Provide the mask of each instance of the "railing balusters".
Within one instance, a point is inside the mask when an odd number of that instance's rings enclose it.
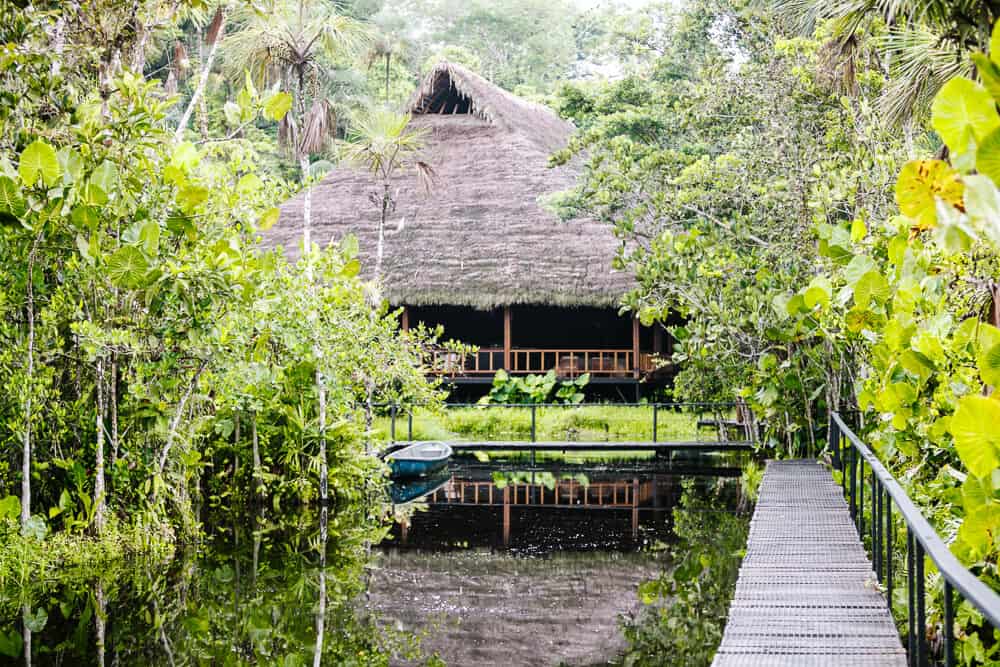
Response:
[[[908,599],[907,604],[908,612],[907,616],[908,628],[908,665],[912,667],[916,666],[917,653],[915,633],[915,604],[914,539],[912,530],[907,526],[907,589]]]
[[[893,537],[892,504],[892,500],[887,489],[885,491],[885,501],[886,561],[886,576],[887,598],[891,614],[893,601],[893,549],[892,545]]]
[[[928,667],[928,649],[926,639],[926,619],[925,615],[926,609],[924,567],[924,551],[920,541],[915,539],[914,543],[915,549],[915,565],[916,597],[917,605],[916,634],[918,661],[918,667]]]
[[[954,629],[953,588],[950,582],[946,579],[944,585],[944,589],[943,593],[944,597],[943,605],[944,609],[944,645],[945,663],[946,667],[952,667],[955,665],[954,648]]]

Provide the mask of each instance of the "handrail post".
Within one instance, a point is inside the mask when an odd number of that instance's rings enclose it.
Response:
[[[394,402],[390,408],[390,415],[391,419],[390,424],[390,442],[394,443],[396,439],[396,422],[397,406]]]
[[[531,407],[531,442],[536,442],[536,405],[532,404]]]
[[[413,406],[411,405],[408,411],[408,440],[413,442]]]
[[[945,577],[944,582],[944,654],[946,667],[953,667],[955,664],[954,651],[954,621],[953,598],[953,589],[951,584]]]
[[[653,407],[653,412],[652,435],[652,442],[655,443],[657,442],[658,412],[658,404],[654,402]]]

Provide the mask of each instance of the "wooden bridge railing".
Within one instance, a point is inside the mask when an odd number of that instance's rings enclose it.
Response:
[[[444,350],[434,351],[431,363],[436,373],[452,377],[493,375],[502,368],[511,374],[520,375],[546,373],[553,368],[560,377],[573,378],[586,373],[603,377],[627,377],[656,370],[653,353],[640,352],[637,357],[632,349],[603,349],[599,350],[571,349],[517,348],[510,350],[511,359],[509,368],[504,368],[504,348],[480,348],[476,353],[463,354]]]

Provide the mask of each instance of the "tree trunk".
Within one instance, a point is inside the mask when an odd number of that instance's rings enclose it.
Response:
[[[219,32],[210,48],[208,56],[202,67],[197,85],[190,101],[182,116],[175,133],[174,139],[178,142],[183,139],[184,132],[190,120],[191,116],[204,92],[207,84],[213,63],[217,53],[219,44],[222,40],[222,34],[224,30],[224,24],[225,18],[224,11],[221,7],[218,11],[222,13]]]
[[[301,178],[305,188],[303,199],[303,253],[309,253],[311,246],[311,187],[307,186],[310,170],[310,163],[308,155],[299,156],[299,162],[301,173]]]
[[[321,667],[324,638],[326,605],[326,579],[325,575],[327,542],[328,538],[328,509],[325,505],[321,508],[320,523],[320,542],[318,606],[316,620],[316,642],[313,663],[314,667]]]
[[[184,412],[185,407],[193,392],[202,373],[208,364],[207,359],[202,362],[192,378],[176,409],[175,414],[170,423],[166,441],[159,458],[158,470],[160,475],[163,474],[170,449],[171,449]]]
[[[251,424],[252,456],[253,456],[253,475],[255,492],[259,499],[263,494],[263,486],[261,472],[261,459],[259,449],[259,442],[257,428],[257,421],[255,412],[250,414]]]
[[[318,420],[319,442],[320,472],[320,499],[325,504],[328,499],[328,469],[326,439],[325,435],[326,423],[326,388],[320,371],[317,367],[316,374],[316,381],[318,392]]]
[[[21,513],[20,517],[22,528],[27,525],[30,518],[31,490],[30,473],[31,469],[32,429],[32,400],[34,389],[34,353],[35,331],[35,315],[33,281],[34,266],[38,248],[42,235],[40,231],[34,241],[28,262],[26,291],[28,330],[28,334],[26,366],[26,388],[24,404],[24,430],[22,446],[22,470]]]
[[[104,529],[105,517],[105,481],[104,458],[105,432],[105,394],[104,390],[105,380],[104,359],[100,356],[96,362],[96,383],[97,405],[96,428],[95,464],[94,507],[93,527],[96,534],[101,535]]]

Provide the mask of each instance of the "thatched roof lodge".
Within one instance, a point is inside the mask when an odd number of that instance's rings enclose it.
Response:
[[[651,367],[650,354],[663,346],[662,335],[644,331],[614,311],[619,299],[634,283],[631,275],[612,269],[612,259],[619,244],[608,225],[591,220],[561,221],[543,205],[546,197],[571,186],[575,177],[572,168],[549,168],[549,155],[565,145],[573,127],[547,108],[516,97],[460,65],[443,62],[432,69],[408,103],[412,127],[427,130],[420,158],[435,171],[430,190],[415,171],[398,175],[393,191],[397,206],[386,231],[383,265],[384,286],[391,304],[406,307],[404,322],[419,320],[445,325],[447,335],[483,347],[478,359],[465,360],[455,372],[465,379],[489,380],[496,368],[504,367],[513,372],[540,372],[552,367],[567,375],[590,371],[594,377],[635,379]],[[374,266],[378,213],[370,198],[376,187],[371,176],[362,170],[337,166],[312,192],[312,239],[321,245],[350,233],[359,237],[362,264],[368,271]],[[282,246],[291,258],[298,256],[302,222],[302,194],[284,204],[279,223],[265,236],[265,244]]]

